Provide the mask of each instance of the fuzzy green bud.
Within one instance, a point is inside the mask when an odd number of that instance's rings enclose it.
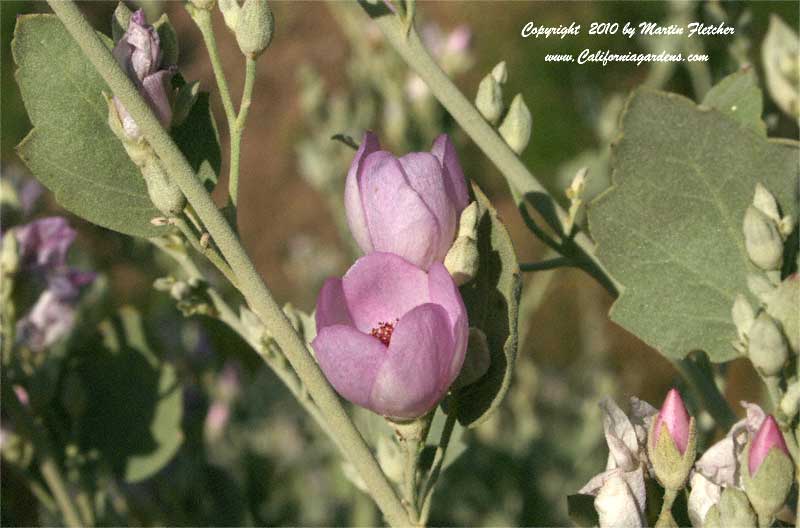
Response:
[[[508,76],[507,67],[505,61],[500,61],[492,70],[491,74],[494,79],[501,85],[506,83]]]
[[[752,204],[769,218],[776,222],[780,222],[781,218],[776,200],[773,194],[768,190],[761,183],[757,183],[755,189],[754,196]]]
[[[714,504],[709,508],[703,521],[702,528],[722,528],[720,511],[718,505]]]
[[[768,313],[762,311],[755,320],[749,330],[748,356],[756,370],[763,376],[768,377],[779,376],[788,359],[788,346],[777,323]]]
[[[740,490],[733,487],[726,487],[722,492],[719,504],[719,524],[724,527],[753,528],[757,527],[757,517],[751,506],[745,493]]]
[[[458,234],[454,243],[446,255],[444,262],[445,267],[459,286],[465,284],[474,278],[479,268],[479,256],[477,240],[478,202],[472,202],[462,213],[460,217]]]
[[[793,483],[794,473],[794,465],[786,450],[785,443],[770,448],[751,475],[751,467],[755,461],[757,448],[755,446],[760,440],[757,435],[748,444],[745,453],[744,463],[742,467],[742,484],[749,500],[759,517],[763,519],[770,519],[782,508],[785,503]],[[774,434],[780,436],[780,432],[774,423],[764,425],[774,425]],[[762,445],[761,450],[763,455],[764,448]],[[771,416],[766,420],[773,420]]]
[[[647,445],[649,455],[659,482],[667,489],[678,490],[682,489],[694,464],[696,456],[696,421],[692,416],[690,419],[687,445],[685,451],[681,454],[667,427],[666,423],[654,420],[649,433]],[[656,436],[655,425],[660,425],[662,431]],[[650,439],[657,438],[655,445]]]
[[[748,288],[752,294],[759,298],[763,302],[775,291],[775,285],[761,273],[750,273],[747,277],[747,282]]]
[[[142,175],[145,181],[149,196],[155,207],[163,214],[168,217],[172,217],[176,216],[182,212],[186,204],[186,199],[178,186],[170,179],[161,162],[154,154],[146,160],[144,165],[141,169]]]
[[[783,241],[776,223],[756,207],[751,205],[746,211],[743,224],[743,228],[746,250],[751,261],[761,269],[767,271],[780,269],[783,258]]]
[[[245,0],[237,16],[235,31],[236,38],[242,53],[253,58],[258,57],[269,45],[272,39],[274,31],[274,15],[265,0]]]
[[[512,150],[518,154],[521,154],[528,144],[531,136],[532,126],[532,116],[521,94],[517,94],[513,100],[507,114],[499,128],[500,134]]]
[[[502,89],[498,82],[492,74],[487,74],[480,83],[476,97],[475,102],[476,107],[484,118],[493,125],[497,124],[503,112],[504,108]]]
[[[743,341],[747,338],[750,328],[753,323],[755,318],[755,314],[753,309],[749,302],[744,295],[738,294],[734,302],[731,313],[733,321],[736,327],[739,339]]]
[[[225,24],[231,31],[235,31],[237,24],[241,7],[238,2],[238,0],[219,0],[218,5],[224,19]]]
[[[773,288],[765,298],[766,310],[776,321],[780,322],[785,336],[792,351],[796,354],[800,354],[800,311],[798,307],[800,303],[800,274],[795,273],[785,278],[774,290]]]
[[[489,350],[487,338],[483,331],[475,327],[471,327],[469,330],[468,346],[463,365],[458,377],[453,384],[453,388],[460,388],[474,383],[480,379],[488,370],[490,365],[491,357]]]

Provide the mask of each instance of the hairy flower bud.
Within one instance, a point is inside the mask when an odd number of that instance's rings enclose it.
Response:
[[[456,283],[460,286],[472,280],[478,272],[479,264],[479,253],[477,241],[478,202],[473,202],[461,213],[457,238],[445,257],[444,264]]]
[[[757,517],[751,506],[745,493],[738,489],[733,487],[728,487],[723,490],[719,505],[719,526],[726,527],[749,528],[756,528],[757,524]]]
[[[269,45],[272,39],[275,26],[274,17],[270,8],[265,0],[245,0],[236,17],[235,32],[237,42],[243,54],[254,58],[261,54]]]
[[[453,244],[460,215],[469,202],[466,183],[454,147],[446,135],[440,135],[435,141],[430,153],[414,152],[398,158],[388,152],[381,150],[377,137],[367,131],[350,167],[345,186],[345,207],[350,230],[363,253],[378,251],[397,254],[416,266],[427,269],[435,262],[442,262]]]
[[[742,479],[745,491],[753,507],[760,517],[770,519],[781,509],[785,502],[793,482],[794,468],[786,443],[775,419],[768,415],[749,444],[746,453],[746,471],[743,471]]]
[[[500,134],[512,150],[518,154],[521,154],[527,146],[531,137],[532,127],[532,116],[521,94],[518,94],[512,101],[511,105],[507,114],[499,128]]]
[[[767,271],[780,269],[783,258],[783,241],[776,223],[760,210],[751,205],[747,208],[744,219],[743,228],[746,250],[751,261],[761,269]]]
[[[773,194],[760,183],[757,183],[755,189],[754,196],[752,204],[769,218],[777,223],[781,221],[781,217],[779,211],[777,202]]]
[[[152,109],[162,126],[169,129],[172,119],[171,94],[171,80],[175,72],[174,68],[163,68],[162,63],[162,52],[159,34],[153,26],[146,23],[144,12],[140,9],[131,15],[127,29],[115,46],[112,53],[119,64],[136,85],[140,93]],[[120,101],[114,96],[113,101],[124,131],[128,138],[135,140],[141,137],[141,132],[138,126]]]
[[[754,310],[744,295],[738,294],[735,299],[732,309],[732,318],[737,330],[738,337],[742,342],[747,338],[750,328],[754,321],[755,317]]]
[[[476,107],[484,118],[493,125],[497,124],[504,110],[502,90],[500,84],[494,76],[490,73],[483,78],[479,85],[475,101]]]
[[[688,413],[678,391],[673,388],[669,392],[655,420],[653,420],[647,445],[651,460],[657,477],[664,487],[669,489],[678,490],[682,488],[694,463],[696,452],[696,444],[695,421]]]
[[[168,217],[176,216],[182,212],[186,204],[186,199],[179,187],[171,180],[165,170],[161,161],[155,156],[151,156],[147,160],[142,168],[142,172],[147,188],[149,196],[155,207],[163,214]]]
[[[759,373],[765,377],[779,376],[789,357],[788,346],[776,321],[767,313],[762,311],[755,320],[749,331],[748,356]]]
[[[491,74],[494,79],[501,85],[506,83],[508,76],[507,67],[505,61],[500,61],[492,70]]]

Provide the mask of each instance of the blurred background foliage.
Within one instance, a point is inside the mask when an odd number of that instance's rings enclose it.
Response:
[[[183,317],[170,296],[151,287],[156,278],[172,273],[172,263],[150,245],[69,217],[79,236],[72,258],[102,274],[80,312],[80,323],[68,340],[48,353],[56,369],[25,387],[35,402],[46,402],[44,418],[69,479],[82,487],[100,525],[376,525],[381,519],[370,499],[353,485],[336,452],[279,381],[249,346],[223,324],[202,314]],[[525,229],[499,173],[457,127],[388,47],[364,14],[341,3],[273,2],[277,31],[271,47],[259,62],[257,84],[243,146],[239,229],[246,247],[277,298],[310,312],[323,279],[346,270],[355,255],[344,221],[340,195],[352,149],[330,137],[340,132],[358,139],[365,128],[374,129],[393,151],[425,150],[442,129],[454,135],[466,175],[485,189],[508,225],[521,262],[543,258],[546,249]],[[608,153],[627,92],[644,82],[700,100],[704,87],[748,62],[760,73],[760,45],[772,13],[797,28],[798,16],[795,2],[421,2],[417,26],[462,91],[472,99],[481,78],[501,59],[507,62],[506,102],[521,92],[533,114],[534,132],[523,161],[559,198],[578,166],[590,166],[590,192],[599,193],[608,183]],[[606,456],[597,402],[606,394],[621,401],[634,394],[655,404],[678,378],[666,360],[606,319],[612,298],[588,276],[572,269],[527,275],[520,319],[521,347],[512,388],[499,412],[488,422],[462,435],[468,451],[450,466],[434,497],[431,525],[566,525],[566,498],[602,468]],[[578,66],[544,62],[547,53],[578,53],[585,48],[647,52],[650,39],[587,35],[590,22],[698,20],[716,24],[723,18],[737,29],[735,37],[708,37],[691,41],[711,56],[707,70],[620,63]],[[2,56],[2,178],[26,177],[14,149],[30,128],[14,79],[10,47],[16,15],[48,11],[45,3],[4,0],[0,5]],[[39,502],[25,475],[38,476],[19,445],[10,463],[8,440],[3,447],[2,523],[6,525],[58,525],[58,518]],[[211,92],[223,148],[227,152],[227,132],[211,69],[200,36],[178,1],[141,3],[151,19],[166,11],[179,33],[181,73]],[[233,94],[241,92],[244,66],[235,42],[216,12],[214,22]],[[745,361],[728,365],[728,400],[757,399],[761,387]],[[580,37],[521,39],[520,28],[529,20],[544,26],[582,24]],[[770,135],[797,137],[797,125],[779,113],[767,95],[764,112]],[[81,7],[96,27],[109,34],[114,2],[85,2]],[[46,193],[37,214],[65,214]],[[214,197],[224,203],[224,175]],[[107,348],[113,352],[94,359],[92,355]],[[4,230],[15,222],[4,214]]]

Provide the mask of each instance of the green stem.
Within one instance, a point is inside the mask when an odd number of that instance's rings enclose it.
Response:
[[[179,187],[202,221],[238,279],[240,290],[255,313],[270,331],[324,416],[331,429],[345,447],[345,453],[363,479],[369,491],[391,525],[399,526],[408,524],[408,516],[394,489],[380,468],[374,456],[355,426],[298,334],[294,330],[258,273],[231,227],[218,209],[189,164],[132,83],[118,65],[105,45],[71,0],[47,0],[50,6],[88,58],[139,126],[147,140],[161,160],[169,175]]]
[[[419,439],[414,438],[410,438],[403,441],[405,456],[404,479],[404,494],[412,524],[416,524],[419,517],[417,502],[417,482],[416,478],[420,443]]]
[[[577,263],[571,258],[563,256],[531,263],[519,263],[520,271],[527,272],[531,272],[549,270],[565,267],[570,267],[577,266]]]
[[[231,138],[230,152],[229,195],[230,201],[235,209],[238,205],[241,142],[251,102],[253,88],[256,75],[256,60],[248,56],[246,59],[246,69],[245,80],[239,113],[235,120],[231,124],[230,130]]]
[[[422,506],[419,521],[419,526],[426,526],[429,517],[433,493],[437,482],[442,470],[448,446],[455,426],[457,411],[457,402],[456,398],[452,398],[450,411],[447,416],[429,473],[421,489]]]
[[[662,507],[655,526],[658,528],[663,528],[676,526],[672,513],[672,507],[677,496],[678,490],[667,488],[665,491],[663,498]]]
[[[9,383],[4,381],[2,385],[3,405],[10,415],[14,423],[21,433],[28,437],[33,445],[39,464],[39,469],[64,519],[65,524],[71,528],[84,526],[80,516],[67,487],[66,482],[53,455],[51,446],[46,432],[41,425],[37,423],[27,410],[19,401]]]
[[[552,211],[544,217],[552,224],[562,222],[569,216],[509,147],[492,126],[487,122],[434,61],[422,43],[415,29],[411,26],[407,39],[403,21],[382,5],[370,5],[364,0],[360,0],[360,4],[382,31],[389,43],[405,61],[425,82],[432,93],[505,177],[515,195],[536,201],[540,212]],[[594,276],[602,275],[618,290],[619,286],[596,257],[594,244],[585,233],[579,232],[573,238],[575,250],[585,254]]]
[[[235,275],[223,258],[215,249],[210,246],[205,247],[201,244],[199,239],[185,218],[179,217],[174,217],[171,221],[177,227],[190,243],[196,251],[207,258],[226,278],[234,287],[238,287]]]
[[[236,115],[230,91],[227,83],[214,32],[210,10],[192,8],[192,17],[201,32],[205,44],[208,51],[210,60],[218,87],[222,104],[231,130],[236,120]]]
[[[783,397],[783,391],[780,385],[782,379],[778,376],[762,376],[762,381],[764,382],[773,405],[773,413],[779,409],[780,403]]]

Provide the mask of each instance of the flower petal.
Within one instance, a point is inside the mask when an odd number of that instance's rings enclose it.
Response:
[[[352,319],[347,306],[347,302],[345,297],[341,279],[335,278],[331,278],[326,280],[321,289],[317,301],[315,317],[317,330],[330,326],[339,324],[344,325],[353,326]]]
[[[453,345],[448,327],[448,314],[442,306],[428,303],[414,308],[401,319],[393,333],[388,349],[388,357],[378,372],[372,392],[370,408],[386,416],[403,419],[415,418],[426,413],[443,397],[447,389],[441,382],[441,368],[443,364],[449,364],[453,353]]]
[[[359,182],[361,196],[366,219],[374,250],[394,253],[426,270],[434,260],[439,246],[439,222],[419,195],[407,182],[400,162],[388,152],[380,151],[368,156],[364,162],[363,175]]]
[[[169,96],[170,82],[173,75],[173,70],[161,70],[144,78],[143,83],[143,94],[148,101],[159,121],[164,128],[169,129],[172,119],[172,109]]]
[[[345,183],[345,207],[348,224],[352,234],[360,248],[366,253],[372,252],[373,248],[368,229],[359,187],[359,183],[363,173],[363,162],[367,156],[380,149],[379,141],[376,135],[370,131],[366,131],[364,135],[360,146],[351,164]]]
[[[353,322],[360,331],[367,333],[381,322],[394,323],[396,319],[400,319],[414,307],[429,302],[428,278],[425,272],[398,256],[390,253],[375,252],[360,258],[348,271],[342,279],[344,293]]]
[[[448,387],[455,379],[461,370],[464,360],[468,343],[469,329],[467,312],[458,288],[447,270],[442,264],[437,262],[432,265],[428,273],[428,282],[431,302],[440,305],[447,311],[451,325],[454,350],[452,361],[448,368],[445,376]]]
[[[442,262],[452,245],[455,237],[458,220],[455,201],[452,193],[446,189],[452,184],[444,173],[442,166],[438,159],[429,153],[421,152],[412,152],[398,159],[403,169],[408,183],[417,193],[435,216],[439,224],[439,242],[434,259]]]
[[[699,527],[703,526],[706,515],[711,506],[718,504],[721,497],[721,487],[715,484],[700,473],[696,471],[691,478],[691,491],[687,502],[688,512],[692,526]]]
[[[351,326],[335,325],[322,328],[312,342],[315,355],[322,371],[335,390],[346,399],[358,405],[370,408],[370,398],[377,373],[387,358],[387,348],[378,339],[360,332]]]
[[[452,192],[453,202],[456,206],[458,215],[469,204],[469,196],[466,182],[454,145],[447,134],[442,134],[437,137],[432,146],[431,153],[439,160],[443,167],[446,177],[451,184],[448,192]]]

